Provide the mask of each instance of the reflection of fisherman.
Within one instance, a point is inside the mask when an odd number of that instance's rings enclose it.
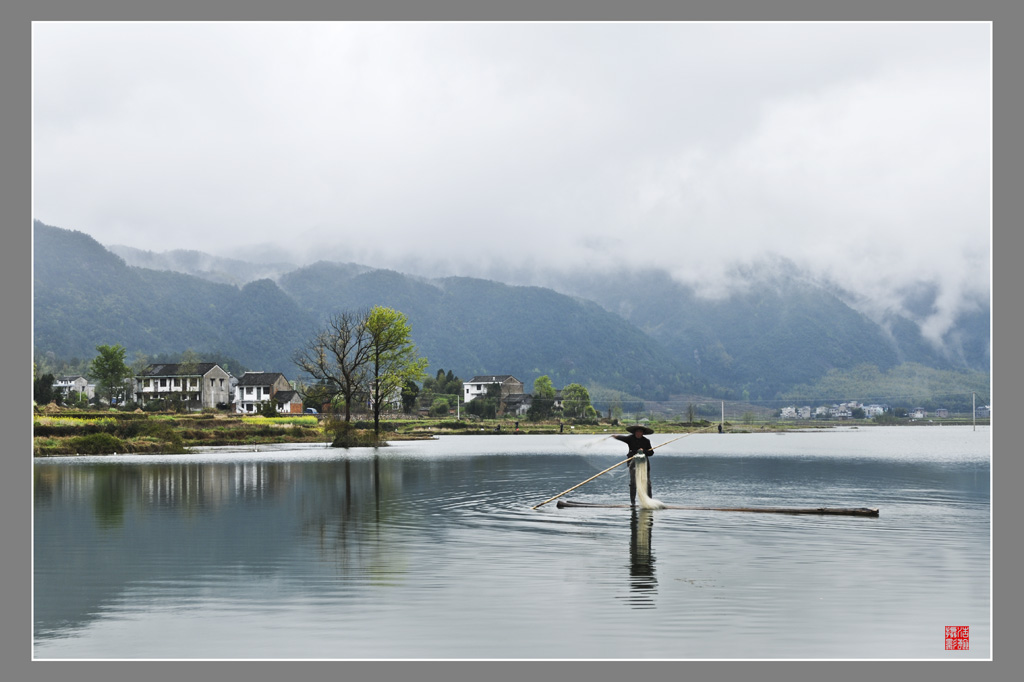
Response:
[[[627,428],[628,435],[615,435],[614,438],[626,443],[629,448],[628,457],[634,457],[637,453],[642,451],[648,458],[647,465],[648,469],[647,486],[647,496],[653,498],[650,471],[650,462],[649,457],[653,455],[653,448],[651,442],[644,436],[654,433],[653,429],[639,424]],[[631,505],[635,507],[636,490],[635,460],[631,460],[629,464],[630,478],[630,495]]]
[[[649,608],[654,606],[653,597],[657,582],[654,569],[654,558],[651,546],[651,532],[653,524],[653,515],[648,510],[632,510],[631,521],[630,566],[630,586],[632,594],[630,600],[635,606],[641,608],[645,607]]]

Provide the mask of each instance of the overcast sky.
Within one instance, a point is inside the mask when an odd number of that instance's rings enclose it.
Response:
[[[888,306],[894,292],[933,282],[941,292],[927,331],[939,336],[956,313],[989,299],[991,240],[991,29],[987,23],[947,24],[696,24],[36,23],[33,30],[34,216],[45,223],[86,232],[101,242],[159,251],[183,248],[237,256],[246,248],[274,243],[282,259],[328,258],[427,274],[487,276],[496,267],[534,271],[579,269],[613,275],[623,267],[660,267],[708,292],[726,292],[732,266],[779,255],[861,293],[866,301]]]

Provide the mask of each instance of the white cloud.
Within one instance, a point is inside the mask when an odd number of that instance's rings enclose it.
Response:
[[[892,291],[917,282],[938,282],[942,294],[928,329],[939,336],[955,312],[988,295],[990,238],[991,36],[986,24],[36,24],[34,27],[34,200],[38,220],[90,233],[102,242],[156,250],[184,248],[218,251],[275,242],[281,253],[313,244],[314,252],[391,268],[415,263],[451,274],[485,275],[493,267],[616,269],[629,244],[647,244],[646,262],[716,292],[735,264],[777,254],[855,289],[876,306],[893,305]]]

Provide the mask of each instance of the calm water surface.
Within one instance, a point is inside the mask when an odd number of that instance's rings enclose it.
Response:
[[[34,654],[36,659],[763,659],[921,659],[990,658],[990,430],[985,427],[879,427],[782,434],[694,434],[658,449],[651,462],[655,497],[672,505],[869,506],[882,510],[879,518],[780,515],[684,510],[558,509],[554,501],[534,511],[530,508],[625,458],[622,444],[597,436],[458,436],[349,451],[307,446],[252,452],[222,448],[185,455],[45,459],[35,462],[34,559]],[[626,473],[615,470],[566,495],[566,499],[603,503],[628,503]],[[945,651],[944,627],[970,626],[970,650]],[[676,437],[656,433],[655,446]]]

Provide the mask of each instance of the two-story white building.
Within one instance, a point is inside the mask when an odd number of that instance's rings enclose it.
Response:
[[[179,400],[184,403],[191,409],[216,408],[225,409],[231,402],[231,375],[217,364],[200,362],[187,364],[171,363],[150,364],[145,370],[134,378],[136,402],[144,405],[154,400]]]
[[[278,412],[283,411],[282,407],[286,408],[289,413],[302,413],[302,403],[283,374],[278,372],[246,372],[238,381],[235,387],[234,403],[236,412],[242,414],[254,414],[260,412],[264,403],[274,401]],[[285,399],[279,401],[278,396]]]
[[[469,381],[464,383],[464,391],[463,399],[466,404],[479,396],[486,396],[488,388],[495,385],[499,387],[503,398],[516,394],[523,394],[524,384],[511,375],[479,375],[474,377]]]

